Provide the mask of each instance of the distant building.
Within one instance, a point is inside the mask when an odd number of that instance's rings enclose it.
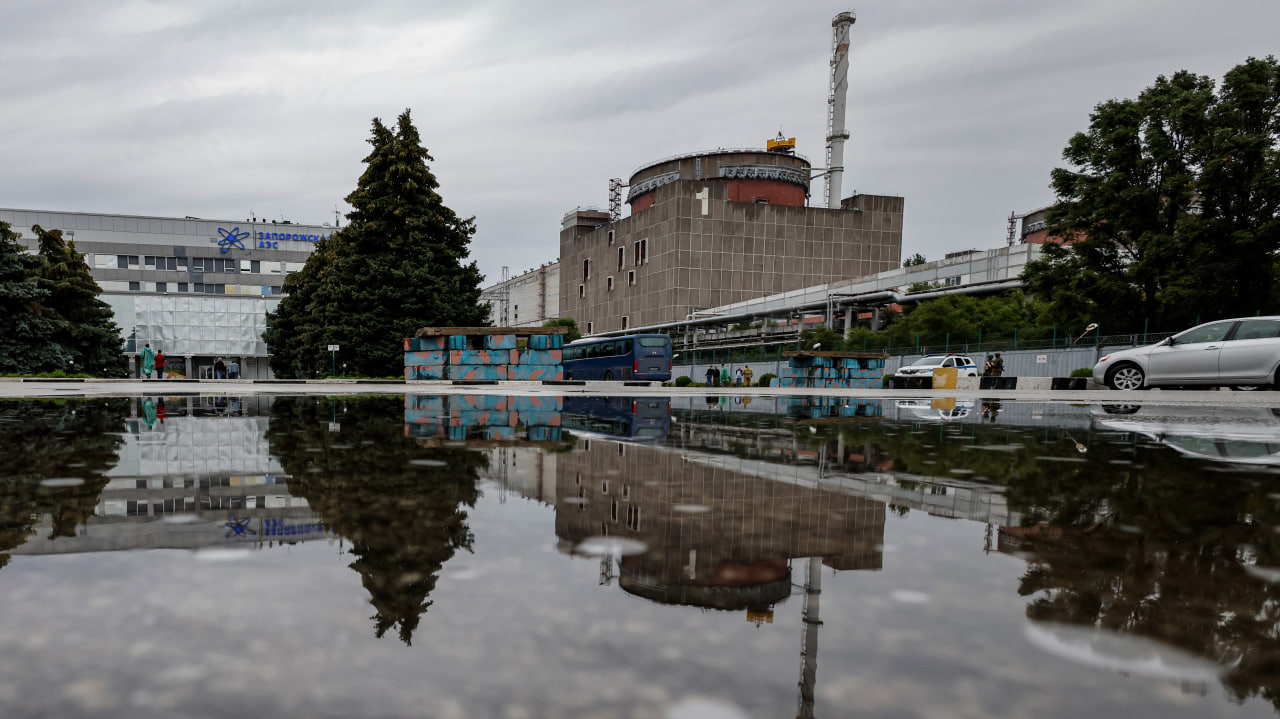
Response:
[[[65,239],[74,241],[103,292],[101,298],[113,308],[134,373],[138,372],[136,358],[147,343],[167,356],[166,370],[190,377],[211,377],[216,357],[238,360],[244,378],[267,378],[269,349],[261,337],[266,325],[266,313],[277,307],[286,275],[301,270],[317,241],[335,231],[328,226],[304,225],[251,218],[243,220],[213,220],[0,208],[0,218],[22,235],[20,242],[33,251],[39,242],[30,228],[37,224],[46,230],[61,230]]]
[[[628,200],[632,215],[614,222],[607,211],[578,209],[565,215],[560,238],[559,315],[574,318],[585,334],[649,326],[681,320],[704,309],[849,278],[866,276],[900,266],[904,200],[900,197],[855,195],[843,201],[839,210],[806,206],[812,167],[804,157],[786,152],[759,150],[718,150],[670,158],[645,166],[630,176]]]
[[[552,262],[483,289],[480,302],[489,306],[490,313],[489,318],[491,324],[499,327],[542,326],[547,320],[559,318],[559,262]]]

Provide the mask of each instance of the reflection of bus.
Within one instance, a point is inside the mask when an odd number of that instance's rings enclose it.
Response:
[[[571,396],[565,398],[561,419],[563,428],[578,433],[592,434],[625,439],[660,441],[666,438],[670,424],[670,397],[579,397]]]
[[[671,379],[672,350],[669,336],[660,334],[640,334],[628,336],[579,340],[564,346],[562,362],[565,380],[646,380],[667,381]]]

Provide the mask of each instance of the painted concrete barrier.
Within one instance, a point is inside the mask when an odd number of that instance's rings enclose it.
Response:
[[[406,380],[503,381],[507,380],[556,381],[563,379],[562,352],[565,328],[556,327],[494,328],[456,327],[452,328],[421,328],[413,338],[404,338],[404,371]]]
[[[559,397],[506,396],[490,395],[411,395],[405,397],[404,420],[404,436],[425,440],[455,441],[460,440],[476,440],[500,443],[522,442],[558,442],[562,440],[561,425],[563,399]]]
[[[781,387],[842,388],[857,388],[866,389],[881,387],[884,362],[888,355],[882,353],[801,351],[784,353],[783,357],[789,361],[787,367],[781,368],[777,385]]]

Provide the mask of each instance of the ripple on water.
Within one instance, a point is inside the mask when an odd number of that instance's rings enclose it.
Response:
[[[199,519],[199,515],[188,513],[182,513],[178,514],[167,514],[163,516],[161,522],[169,524],[188,524],[197,522]]]
[[[685,513],[696,514],[709,512],[711,509],[708,505],[690,504],[677,504],[672,506],[672,511],[676,512]]]
[[[227,562],[238,561],[248,559],[251,555],[250,550],[242,548],[215,547],[197,550],[195,553],[196,560],[207,562]]]
[[[409,460],[409,464],[417,466],[434,467],[444,467],[448,465],[445,461],[430,459],[414,459]]]
[[[601,536],[593,536],[583,540],[574,547],[574,554],[589,556],[628,556],[642,554],[648,550],[647,544],[628,538]]]
[[[1245,565],[1244,568],[1247,573],[1254,577],[1272,584],[1280,584],[1280,568],[1267,566],[1255,565]]]
[[[64,477],[60,478],[50,478],[41,480],[40,486],[55,488],[80,486],[84,484],[84,479],[77,477]]]
[[[1144,638],[1053,623],[1033,623],[1025,626],[1026,639],[1035,647],[1053,655],[1084,666],[1125,675],[1165,680],[1204,682],[1216,680],[1222,671],[1222,667],[1186,652]]]

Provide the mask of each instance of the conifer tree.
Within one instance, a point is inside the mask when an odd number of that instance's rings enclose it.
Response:
[[[36,277],[40,262],[39,258],[26,254],[24,247],[18,241],[20,235],[12,231],[8,223],[0,221],[0,373],[30,373],[63,368],[71,357],[54,340],[59,323],[40,304],[47,300],[49,293],[38,286]]]
[[[424,326],[479,326],[487,324],[487,309],[479,304],[481,276],[475,262],[467,262],[470,241],[475,231],[474,218],[460,218],[442,202],[438,182],[427,164],[432,160],[406,110],[399,116],[394,131],[375,118],[369,141],[373,148],[355,190],[345,199],[354,209],[347,215],[349,225],[318,244],[303,271],[290,276],[283,287],[287,293],[276,312],[268,315],[268,331],[263,335],[273,354],[271,367],[281,377],[305,377],[330,373],[331,359],[326,347],[332,343],[342,347],[340,359],[351,373],[376,376],[399,375],[403,369],[402,341]]]
[[[83,254],[78,252],[73,241],[65,241],[61,229],[45,230],[38,224],[31,228],[39,240],[39,273],[38,286],[48,294],[40,303],[60,323],[54,339],[70,360],[65,368],[105,377],[124,377],[128,372],[120,330],[114,321],[114,313],[110,306],[98,297],[102,290],[91,275]]]

